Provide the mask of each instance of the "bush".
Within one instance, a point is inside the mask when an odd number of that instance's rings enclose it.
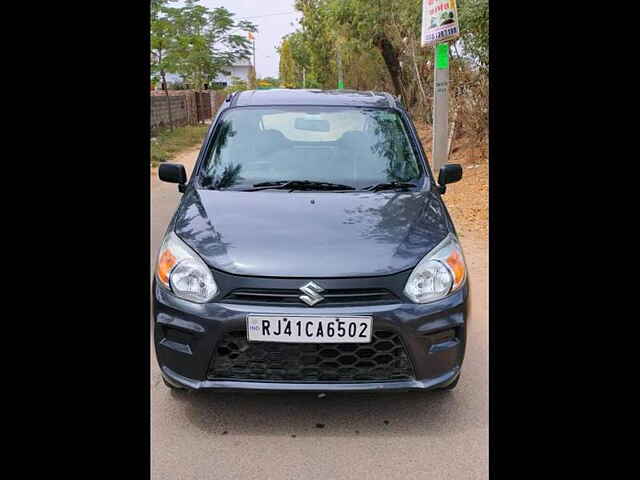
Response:
[[[247,82],[235,76],[231,76],[231,85],[230,85],[224,90],[228,93],[232,93],[234,92],[248,90],[249,88]]]

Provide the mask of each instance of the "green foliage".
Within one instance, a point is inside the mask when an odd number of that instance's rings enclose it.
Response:
[[[336,61],[336,41],[337,35],[331,20],[330,9],[334,0],[296,0],[295,8],[303,13],[303,17],[301,21],[302,28],[301,35],[293,36],[292,45],[293,49],[292,56],[295,62],[303,62],[297,66],[300,75],[303,66],[308,78],[322,88],[335,88],[337,84]],[[312,87],[307,81],[307,87]]]
[[[162,6],[165,3],[157,0],[152,3],[151,22],[151,71],[152,75],[160,76],[163,80],[166,72],[171,70],[173,67],[169,53],[175,45],[176,35],[176,31],[175,27],[166,15],[161,16],[161,12],[166,8]]]
[[[161,78],[168,72],[179,74],[185,83],[196,89],[202,89],[205,83],[212,83],[216,76],[237,61],[250,58],[251,52],[251,41],[239,32],[256,32],[257,28],[253,23],[246,21],[235,21],[232,13],[222,6],[211,10],[198,4],[199,0],[185,0],[183,8],[169,8],[167,0],[151,0],[151,66],[152,74],[160,74]]]
[[[188,126],[176,128],[172,130],[167,129],[156,132],[156,136],[151,139],[151,165],[156,167],[159,163],[171,160],[173,156],[186,148],[195,146],[202,142],[210,125],[199,125],[195,126]]]
[[[302,71],[306,73],[306,88],[334,89],[337,85],[337,57],[340,53],[345,87],[360,90],[386,91],[401,95],[404,103],[417,117],[430,124],[432,115],[433,87],[433,48],[420,46],[422,15],[422,0],[295,0],[295,8],[303,14],[300,30],[284,37],[280,46],[280,79],[287,88],[302,88]],[[459,113],[457,131],[485,137],[487,129],[489,55],[488,0],[457,0],[461,30],[461,39],[453,45],[450,66],[451,97],[451,108]]]
[[[228,86],[225,90],[226,92],[231,93],[239,91],[249,90],[249,86],[247,82],[238,77],[232,75],[231,80],[231,85]]]
[[[303,67],[299,65],[294,61],[291,50],[291,43],[289,38],[285,36],[278,50],[280,56],[279,71],[279,76],[282,81],[282,85],[286,88],[301,88],[301,83],[299,80],[299,71]]]
[[[487,72],[489,68],[489,9],[488,0],[460,0],[459,15],[464,52],[472,57],[480,68]]]
[[[280,86],[280,80],[277,78],[269,77],[265,77],[263,78],[257,79],[257,88],[279,88]]]

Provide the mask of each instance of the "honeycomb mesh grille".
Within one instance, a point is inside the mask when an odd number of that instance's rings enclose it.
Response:
[[[208,376],[212,380],[221,380],[225,379],[240,380],[318,382],[396,381],[414,378],[412,366],[400,336],[393,331],[374,331],[371,344],[311,344],[301,343],[293,344],[273,342],[247,342],[245,331],[234,331],[226,334],[217,345]]]

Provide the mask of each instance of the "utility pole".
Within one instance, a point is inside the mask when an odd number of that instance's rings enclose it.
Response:
[[[454,40],[460,36],[456,0],[422,0],[422,23],[421,46],[434,46],[434,70],[433,122],[432,127],[433,136],[432,145],[432,162],[433,173],[437,178],[440,168],[448,162],[449,138],[448,132],[449,128],[448,120],[449,100],[449,46],[448,42]]]
[[[448,162],[448,121],[449,99],[449,47],[448,43],[439,43],[434,49],[435,55],[434,98],[432,134],[433,132],[432,149],[432,161],[434,174],[438,174],[440,168]]]

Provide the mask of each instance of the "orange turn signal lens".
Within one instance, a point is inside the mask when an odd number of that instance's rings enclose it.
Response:
[[[461,255],[457,251],[453,251],[449,256],[446,261],[450,267],[454,275],[454,285],[455,287],[459,286],[462,282],[464,278],[465,274],[465,267],[464,262]]]
[[[159,280],[168,286],[169,284],[169,275],[172,269],[177,263],[176,258],[167,248],[162,254],[158,262],[157,273]]]

